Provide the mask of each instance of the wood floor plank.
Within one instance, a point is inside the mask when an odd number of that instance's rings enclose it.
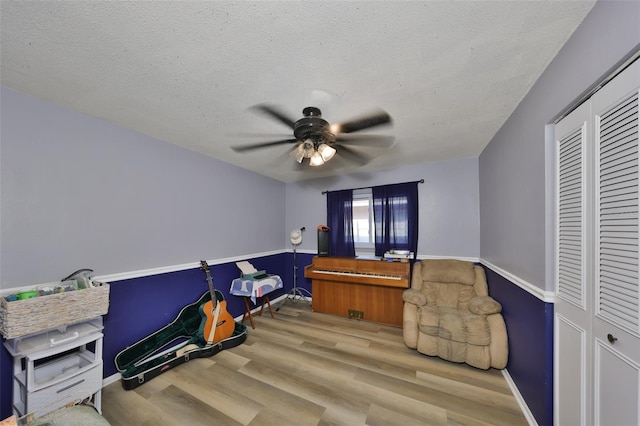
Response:
[[[103,415],[112,426],[148,425],[157,425],[162,424],[163,418],[158,412],[155,406],[137,393],[124,390],[119,383],[113,383],[103,389],[102,393],[103,409]]]
[[[220,351],[214,358],[216,363],[220,363],[232,369],[238,369],[252,360],[246,358],[235,352],[226,350],[228,351]]]
[[[225,415],[215,408],[203,402],[192,394],[184,391],[176,386],[172,385],[153,395],[147,400],[153,403],[164,416],[163,424],[207,425],[216,424],[224,424],[229,426],[242,425]]]
[[[279,330],[281,335],[290,336],[294,336],[305,342],[314,342],[320,345],[325,344],[331,346],[339,341],[354,344],[359,344],[363,346],[369,346],[370,340],[361,336],[350,335],[343,333],[327,333],[327,329],[317,325],[301,324],[296,322],[275,320],[272,319],[272,323],[268,324],[270,329]]]
[[[249,375],[242,371],[231,370],[221,365],[216,365],[209,368],[216,379],[217,386],[221,389],[227,389],[259,403],[263,408],[251,424],[260,424],[259,420],[265,417],[270,418],[275,416],[279,418],[280,413],[276,410],[287,406],[289,413],[295,413],[296,420],[303,424],[316,424],[325,409],[299,396],[280,389],[276,384],[281,375],[273,375],[268,377],[269,381],[265,382]],[[240,369],[245,370],[250,363]],[[266,425],[275,423],[262,423]],[[285,422],[284,424],[294,424]]]
[[[439,413],[442,415],[425,416],[421,420],[375,404],[372,404],[365,423],[370,426],[381,426],[396,425],[411,426],[434,425],[440,426],[447,425],[446,412]]]
[[[357,424],[365,420],[369,405],[366,399],[336,391],[341,386],[334,381],[331,386],[312,380],[307,380],[296,374],[292,374],[279,370],[275,370],[257,362],[253,362],[243,368],[242,372],[261,381],[270,380],[278,389],[289,394],[299,396],[316,407],[320,408],[316,419],[316,423],[326,415],[331,418],[339,419],[346,424]]]
[[[443,392],[369,371],[362,370],[357,374],[355,379],[367,383],[372,383],[380,387],[387,389],[392,392],[422,401],[431,403],[452,412],[459,412],[463,414],[471,416],[476,415],[483,415],[488,418],[492,418],[494,425],[508,425],[512,426],[525,423],[521,413],[501,410],[491,406],[466,399],[457,397],[453,397]]]
[[[200,358],[181,366],[183,367],[178,372],[174,370],[172,379],[175,386],[197,398],[204,403],[215,408],[221,413],[239,423],[245,425],[250,423],[259,413],[264,406],[247,397],[243,394],[218,385],[217,378],[213,373],[213,369],[208,369],[209,365],[200,366]]]
[[[477,402],[503,410],[516,411],[520,410],[512,395],[507,394],[476,386],[435,375],[418,372],[418,379],[425,384],[428,388],[437,390],[448,394],[455,397]]]
[[[272,338],[280,341],[284,344],[291,345],[295,346],[303,343],[305,339],[301,337],[288,332],[282,332],[282,329],[280,329],[273,327],[266,328],[262,327],[258,333],[262,336],[266,337],[271,336]],[[253,343],[252,337],[256,334],[256,330],[252,330],[249,334],[249,336],[245,344],[250,345]]]
[[[263,341],[254,345],[250,348],[243,348],[240,350],[246,350],[246,356],[250,355],[253,360],[261,360],[275,368],[281,368],[286,371],[297,369],[307,369],[311,367],[316,367],[329,374],[344,377],[352,377],[358,369],[339,360],[334,360],[330,358],[319,356],[310,356],[309,351],[306,351],[301,348],[285,347],[280,346],[275,342],[267,341]]]
[[[104,388],[102,404],[104,416],[113,425],[207,425],[211,424],[255,426],[278,425],[288,426],[429,425],[523,425],[527,422],[500,371],[491,369],[486,371],[420,354],[404,345],[401,328],[313,312],[308,305],[301,303],[280,305],[274,319],[268,315],[254,318],[256,329],[249,328],[246,342],[208,358],[195,359],[174,368],[131,391],[124,390],[118,382]]]

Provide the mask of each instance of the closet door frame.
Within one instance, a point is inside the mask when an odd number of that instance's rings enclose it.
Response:
[[[556,124],[554,142],[554,252],[555,286],[554,329],[554,424],[640,424],[640,266],[639,244],[640,238],[640,134],[638,130],[640,119],[640,60],[636,60],[583,103]],[[578,132],[580,139],[581,155],[579,159],[581,169],[579,207],[567,212],[567,206],[573,208],[578,199],[572,175],[567,175],[567,169],[574,173],[573,158],[566,149]],[[580,216],[580,227],[573,219]]]

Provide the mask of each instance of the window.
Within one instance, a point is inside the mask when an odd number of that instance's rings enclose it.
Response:
[[[372,191],[375,226],[375,256],[383,256],[386,251],[393,249],[401,249],[416,253],[418,236],[418,196],[417,181],[404,183],[372,187]]]
[[[371,188],[366,188],[353,191],[353,229],[355,249],[357,255],[371,255],[375,252],[373,207],[373,200]]]
[[[386,251],[393,249],[401,249],[417,253],[418,229],[418,190],[418,181],[405,183],[327,192],[327,222],[331,232],[329,255],[336,256],[383,256]]]

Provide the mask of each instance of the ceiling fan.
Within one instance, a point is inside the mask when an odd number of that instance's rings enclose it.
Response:
[[[345,145],[389,147],[393,143],[393,138],[389,136],[365,135],[355,135],[347,136],[348,134],[378,126],[391,124],[392,120],[388,113],[380,110],[361,117],[337,124],[330,124],[323,119],[319,108],[311,106],[303,109],[303,117],[296,120],[291,118],[280,109],[272,105],[260,104],[252,108],[282,123],[293,130],[293,138],[270,141],[231,147],[235,152],[242,152],[269,147],[277,145],[295,144],[295,148],[289,154],[300,165],[307,158],[309,166],[321,166],[330,160],[337,154],[362,164],[370,160],[362,153],[354,150]]]

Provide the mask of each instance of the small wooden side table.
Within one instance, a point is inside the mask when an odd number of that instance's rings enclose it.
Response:
[[[247,317],[249,318],[252,328],[255,329],[255,325],[253,320],[253,316],[251,312],[251,302],[257,305],[261,302],[261,307],[257,315],[261,316],[266,303],[269,310],[271,317],[275,318],[270,302],[268,294],[275,290],[283,288],[283,284],[281,278],[277,275],[269,275],[268,277],[260,280],[255,280],[241,277],[232,280],[230,291],[232,295],[243,298],[245,307],[242,320],[243,324]]]
[[[252,328],[255,329],[255,325],[253,319],[250,306],[250,296],[243,296],[245,306],[245,310],[241,322],[244,323],[245,319],[248,317],[250,321]],[[269,311],[272,318],[275,318],[270,302],[268,295],[261,296],[262,301],[260,310],[257,315],[261,316],[266,303]]]

